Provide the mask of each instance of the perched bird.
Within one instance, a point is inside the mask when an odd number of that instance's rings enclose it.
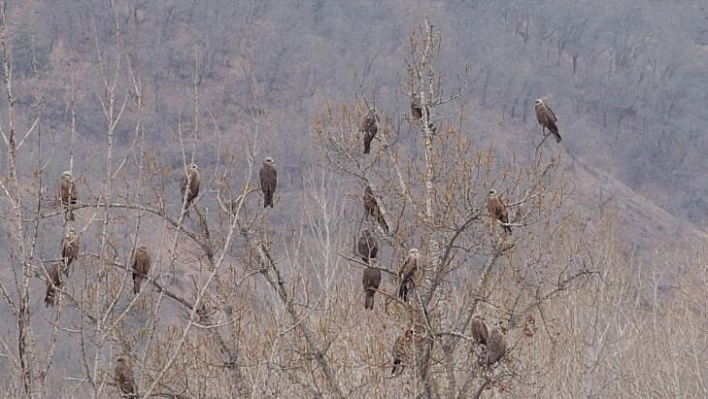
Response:
[[[554,136],[557,142],[561,142],[561,138],[557,124],[557,119],[552,109],[540,98],[535,101],[535,106],[534,106],[538,122],[542,127],[543,132],[545,137],[545,129],[548,129]]]
[[[484,365],[491,366],[500,360],[505,355],[506,349],[506,344],[504,336],[498,327],[494,327],[489,331],[489,335],[485,351],[483,353],[482,361]]]
[[[475,316],[471,323],[471,331],[473,339],[478,345],[486,345],[488,340],[488,330],[486,325],[482,319],[478,316]]]
[[[277,184],[277,171],[275,167],[274,159],[271,157],[266,157],[263,162],[262,166],[259,173],[261,189],[264,195],[264,208],[268,206],[273,207],[273,197]]]
[[[201,179],[201,173],[197,164],[191,164],[186,167],[185,172],[181,177],[180,192],[183,203],[182,209],[185,210],[185,214],[188,215],[188,209],[192,204],[193,200],[197,197],[200,189]]]
[[[383,214],[373,194],[373,192],[370,186],[366,185],[364,194],[363,199],[364,206],[366,214],[375,217],[377,221],[385,232],[388,233],[389,229]]]
[[[151,258],[149,252],[145,246],[140,246],[135,252],[133,259],[132,267],[133,271],[134,289],[134,294],[138,294],[141,288],[143,281],[147,278],[149,271],[151,267]]]
[[[419,250],[415,248],[411,248],[406,259],[400,268],[398,274],[400,282],[398,297],[407,303],[409,293],[416,280],[415,276],[418,271],[419,265],[418,265],[420,258]]]
[[[76,183],[74,180],[70,171],[64,171],[60,178],[58,186],[58,193],[61,204],[64,209],[65,219],[74,221],[74,214],[71,205],[75,205],[77,202],[77,194]]]
[[[392,375],[396,376],[401,374],[406,366],[414,366],[419,377],[425,375],[430,361],[430,353],[434,341],[426,333],[425,325],[417,324],[414,327],[410,328],[402,335],[398,337],[394,343],[392,352],[394,360],[393,363]]]
[[[365,309],[373,309],[374,303],[374,296],[380,284],[381,280],[381,271],[378,269],[367,267],[363,272],[363,276],[362,281],[365,294]]]
[[[360,125],[360,131],[364,133],[364,154],[370,154],[370,149],[371,143],[373,139],[376,135],[378,131],[378,126],[379,118],[374,108],[371,108],[363,118]]]
[[[115,376],[114,376],[117,386],[121,393],[121,397],[128,398],[137,398],[137,392],[133,375],[132,364],[131,365],[130,355],[126,354],[121,354],[116,359]]]
[[[72,263],[78,256],[79,252],[79,236],[76,232],[72,226],[68,226],[64,235],[62,239],[61,248],[61,254],[63,262],[62,267],[62,273],[67,276],[69,275],[69,267]]]
[[[413,93],[411,97],[411,114],[413,118],[417,120],[422,119],[423,115],[421,103],[420,93]],[[426,104],[425,110],[429,118],[430,116],[430,108]]]
[[[392,351],[393,359],[393,364],[392,375],[397,376],[401,374],[406,366],[410,361],[410,347],[413,340],[413,331],[409,329],[402,335],[398,336],[394,343]]]
[[[46,272],[47,274],[46,285],[45,306],[55,306],[58,300],[57,292],[60,288],[62,283],[60,277],[58,264],[52,263],[47,267]]]
[[[414,119],[421,119],[422,117],[422,108],[420,104],[420,97],[419,93],[413,93],[411,99],[411,115],[412,115]]]
[[[509,221],[507,207],[503,200],[498,196],[496,190],[493,188],[489,190],[487,201],[487,209],[491,217],[494,221],[498,221],[502,223],[502,227],[503,231],[507,234],[512,234],[511,226],[508,226]]]
[[[377,257],[378,251],[378,247],[374,237],[372,235],[368,229],[364,229],[360,238],[359,239],[357,247],[358,252],[361,256],[364,262],[369,263],[369,260]]]

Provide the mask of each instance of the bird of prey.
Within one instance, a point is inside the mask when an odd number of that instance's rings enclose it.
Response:
[[[374,296],[380,284],[381,280],[381,271],[378,269],[367,267],[363,272],[363,276],[362,281],[365,294],[365,309],[373,309],[374,303]]]
[[[398,336],[394,343],[392,351],[393,359],[393,363],[392,376],[400,375],[403,371],[406,364],[410,362],[410,347],[413,340],[413,331],[409,329],[402,335]]]
[[[420,97],[419,93],[413,93],[411,99],[411,114],[415,120],[423,118],[422,117],[422,108],[420,104]]]
[[[64,235],[62,238],[61,246],[62,266],[62,272],[65,276],[69,276],[69,267],[72,263],[78,256],[79,252],[79,236],[76,232],[72,226],[68,226]]]
[[[145,246],[140,246],[134,253],[132,266],[133,272],[134,290],[134,294],[138,294],[141,288],[142,284],[147,277],[151,266],[151,258],[149,252]]]
[[[420,94],[418,93],[413,93],[411,99],[411,114],[413,118],[417,120],[421,119],[423,115],[421,103]],[[426,106],[425,109],[428,116],[430,119],[430,107]]]
[[[398,274],[400,282],[398,297],[407,303],[409,293],[416,280],[416,275],[418,272],[419,265],[418,265],[420,258],[419,250],[415,248],[411,248],[406,259],[400,268]]]
[[[506,343],[503,335],[499,328],[495,327],[489,331],[489,335],[486,347],[483,358],[481,359],[484,365],[491,366],[497,362],[505,355],[506,349]]]
[[[507,207],[503,200],[498,196],[496,190],[493,188],[489,190],[487,201],[487,209],[489,213],[491,218],[495,221],[501,222],[503,231],[507,234],[511,234],[512,232],[511,227],[508,225],[509,221]]]
[[[121,397],[128,398],[137,398],[137,392],[133,375],[132,365],[129,354],[121,354],[116,358],[115,376],[114,376],[117,386],[121,393]]]
[[[64,171],[60,178],[58,186],[58,193],[61,204],[64,209],[64,215],[67,220],[74,220],[74,214],[71,205],[75,205],[77,202],[77,194],[76,183],[74,180],[70,171]]]
[[[471,331],[473,339],[478,345],[486,345],[488,341],[488,330],[486,325],[482,319],[478,316],[475,316],[471,323]]]
[[[425,375],[430,362],[430,353],[434,342],[426,332],[426,327],[422,324],[416,323],[413,327],[409,328],[404,334],[398,337],[394,343],[392,352],[394,360],[393,363],[392,375],[396,376],[401,374],[406,366],[414,366],[419,378]]]
[[[371,108],[363,118],[360,125],[360,131],[364,133],[364,154],[370,154],[370,149],[371,143],[373,139],[376,135],[378,131],[378,126],[379,118],[374,108]]]
[[[378,251],[378,247],[375,239],[368,229],[364,229],[360,238],[359,239],[357,247],[358,252],[361,256],[363,261],[368,264],[370,259],[377,257]]]
[[[364,207],[367,215],[375,217],[377,221],[381,226],[386,233],[388,233],[389,229],[382,212],[373,194],[373,192],[370,186],[366,185],[364,194],[363,199]]]
[[[535,106],[534,106],[538,122],[542,127],[543,132],[545,137],[545,129],[548,129],[554,136],[557,142],[561,142],[561,138],[557,124],[557,119],[552,109],[540,98],[535,101]]]
[[[273,157],[266,157],[264,160],[259,173],[261,189],[264,196],[264,208],[268,206],[273,207],[273,197],[277,184],[277,171],[275,167],[275,163]]]
[[[201,173],[197,164],[189,164],[186,168],[184,173],[181,178],[180,190],[181,200],[183,204],[182,209],[185,210],[185,214],[188,215],[188,209],[192,204],[193,200],[197,197],[200,189],[201,179]]]
[[[56,263],[52,263],[47,267],[46,272],[47,274],[46,285],[45,306],[55,306],[58,300],[57,292],[60,288],[62,283],[60,278],[58,265]]]

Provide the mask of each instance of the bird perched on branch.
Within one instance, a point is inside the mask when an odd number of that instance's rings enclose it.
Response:
[[[370,260],[377,257],[378,251],[378,247],[375,239],[368,229],[364,229],[359,239],[357,247],[358,252],[361,256],[363,261],[368,264]]]
[[[392,375],[396,376],[401,374],[406,366],[414,366],[419,377],[425,375],[430,362],[430,353],[434,342],[430,336],[426,333],[426,329],[424,325],[417,323],[414,326],[406,330],[403,335],[398,336],[394,344],[392,352],[393,358],[393,364]]]
[[[116,359],[115,375],[114,378],[123,398],[138,398],[132,367],[132,363],[128,354],[121,354]]]
[[[534,106],[538,122],[542,127],[543,133],[545,137],[545,129],[548,129],[553,135],[557,142],[561,142],[561,138],[557,124],[557,120],[556,116],[552,110],[541,98],[535,100],[535,106]]]
[[[414,286],[416,278],[416,273],[418,273],[420,256],[419,250],[415,248],[411,248],[406,259],[400,268],[398,273],[400,282],[398,293],[398,297],[405,302],[407,302],[409,293],[412,287]]]
[[[58,186],[58,193],[61,204],[64,211],[65,219],[72,221],[74,220],[74,216],[72,206],[77,203],[77,193],[76,184],[70,171],[64,171],[60,178]]]
[[[475,316],[471,323],[471,331],[473,339],[478,345],[486,345],[488,340],[488,330],[486,325],[482,319],[478,316]]]
[[[482,364],[488,367],[493,365],[497,362],[502,359],[506,352],[506,343],[505,338],[501,330],[501,326],[498,325],[490,330],[485,350],[484,350],[480,360]]]
[[[487,201],[487,209],[489,213],[491,218],[495,221],[501,222],[503,231],[507,234],[511,234],[512,232],[511,227],[508,225],[509,221],[507,207],[505,203],[497,194],[496,190],[493,188],[489,190]]]
[[[385,232],[388,233],[389,229],[382,211],[381,210],[370,186],[366,185],[364,194],[363,198],[363,202],[366,214],[370,216],[373,216]]]
[[[400,375],[403,371],[406,364],[410,362],[410,347],[413,340],[413,330],[408,330],[402,335],[398,336],[394,343],[392,351],[393,359],[393,364],[392,375],[395,376]]]
[[[264,196],[264,208],[268,206],[273,207],[273,198],[277,183],[277,171],[275,167],[275,163],[273,157],[266,157],[264,160],[259,173],[261,189]]]
[[[141,288],[142,284],[147,277],[151,266],[151,258],[149,252],[145,246],[140,246],[135,252],[133,258],[132,267],[133,271],[134,289],[134,294],[138,294]]]
[[[55,306],[58,300],[57,292],[60,288],[62,283],[60,277],[59,268],[56,263],[51,263],[46,269],[46,287],[45,302],[45,306]]]
[[[192,203],[199,193],[201,181],[201,173],[197,164],[189,164],[186,168],[184,173],[181,178],[180,190],[181,200],[183,203],[182,209],[185,210],[185,213],[188,217],[188,210]]]
[[[375,109],[374,108],[370,108],[367,113],[362,119],[360,126],[360,130],[364,135],[364,154],[370,154],[371,143],[378,131],[378,126],[379,118]]]
[[[69,276],[69,267],[79,255],[79,236],[76,232],[73,227],[69,225],[66,230],[61,243],[62,272],[65,276]]]

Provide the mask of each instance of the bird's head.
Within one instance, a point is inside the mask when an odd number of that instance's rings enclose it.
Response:
[[[127,364],[129,361],[129,355],[125,354],[120,354],[116,359],[116,363],[121,364]]]
[[[269,156],[270,157],[266,157],[263,162],[264,162],[265,165],[273,165],[275,161],[274,160],[273,158]]]
[[[69,171],[63,171],[61,177],[64,178],[70,178],[72,177],[72,173]]]
[[[494,197],[498,194],[497,193],[496,189],[492,188],[491,188],[488,193],[488,196],[490,197]]]
[[[188,169],[191,170],[193,170],[198,171],[199,169],[198,165],[196,164],[190,164],[189,166],[188,164]]]
[[[535,100],[535,106],[538,106],[543,105],[543,99],[541,98],[539,98]]]

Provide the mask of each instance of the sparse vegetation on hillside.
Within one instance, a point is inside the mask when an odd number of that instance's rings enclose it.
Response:
[[[603,120],[603,131],[621,134],[638,122],[677,126],[670,114],[694,115],[694,104],[682,98],[678,73],[695,67],[693,56],[678,48],[670,54],[678,65],[665,65],[661,40],[632,35],[622,39],[621,24],[637,33],[654,20],[645,12],[613,22],[606,18],[573,24],[575,15],[547,20],[509,2],[435,3],[416,11],[397,1],[379,5],[373,18],[365,3],[317,1],[293,7],[258,1],[177,2],[28,2],[21,7],[0,1],[0,24],[3,73],[0,133],[5,168],[0,179],[0,256],[0,311],[4,333],[0,339],[1,397],[168,397],[181,399],[219,397],[705,397],[707,332],[706,267],[696,243],[704,236],[658,211],[626,188],[594,200],[589,194],[618,183],[595,176],[577,158],[593,120]],[[533,116],[533,100],[548,91],[576,100],[581,91],[590,106],[554,101],[564,141],[544,140]],[[672,227],[673,241],[660,246],[655,226]],[[674,164],[675,146],[668,144],[655,157]],[[590,43],[587,37],[607,24],[617,29]],[[378,285],[374,302],[365,304],[366,290]],[[498,42],[474,32],[491,29]],[[614,5],[616,14],[629,16],[633,11]],[[643,103],[627,104],[638,89]],[[614,155],[625,155],[629,147],[617,144]],[[529,134],[510,141],[509,131]],[[566,87],[549,85],[565,76]],[[637,230],[643,246],[632,245]],[[472,14],[476,24],[459,23]],[[665,113],[646,114],[661,105]],[[265,208],[264,193],[274,200]]]

